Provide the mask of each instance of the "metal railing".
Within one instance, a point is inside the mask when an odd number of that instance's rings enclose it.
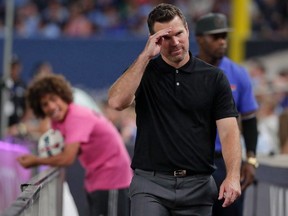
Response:
[[[248,188],[245,193],[244,216],[288,216],[288,184],[287,180],[288,176],[288,155],[276,155],[267,157],[269,156],[258,157],[260,165],[256,170],[256,179],[255,184]]]
[[[38,174],[34,177],[27,183],[21,185],[21,193],[15,201],[11,205],[11,206],[2,213],[1,216],[57,216],[62,216],[63,200],[63,184],[65,176],[64,168],[48,168]]]

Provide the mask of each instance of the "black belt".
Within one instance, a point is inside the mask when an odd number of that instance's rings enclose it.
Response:
[[[189,170],[181,169],[178,170],[170,171],[165,172],[167,171],[161,172],[163,171],[158,172],[160,171],[155,171],[155,173],[157,173],[169,175],[176,177],[182,177],[195,175],[195,173]]]
[[[151,175],[155,175],[159,174],[164,175],[178,177],[184,177],[188,176],[199,175],[199,173],[196,174],[196,173],[190,170],[182,169],[171,171],[151,171],[138,169],[136,170],[144,171],[146,173],[150,173]]]

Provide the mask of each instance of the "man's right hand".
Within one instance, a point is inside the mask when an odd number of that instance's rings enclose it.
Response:
[[[143,52],[141,53],[144,54],[150,59],[154,58],[155,56],[159,54],[161,50],[161,46],[162,42],[163,41],[165,36],[166,36],[171,32],[172,28],[171,27],[164,29],[163,29],[159,31],[152,35],[150,35]]]

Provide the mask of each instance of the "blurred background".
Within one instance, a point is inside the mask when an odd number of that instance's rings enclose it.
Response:
[[[154,6],[162,2],[175,4],[184,12],[189,26],[190,34],[190,48],[193,54],[197,52],[197,46],[194,37],[194,23],[200,16],[209,12],[220,12],[228,16],[229,24],[233,29],[229,37],[229,49],[228,56],[246,68],[250,74],[256,97],[260,106],[258,114],[258,124],[259,134],[257,151],[258,155],[270,156],[288,153],[287,143],[288,125],[287,111],[288,99],[288,0],[282,0],[124,0],[0,0],[0,49],[2,53],[0,57],[1,120],[0,155],[2,166],[0,172],[1,179],[9,179],[11,185],[7,188],[7,183],[0,183],[0,212],[10,204],[20,192],[20,188],[16,189],[22,183],[30,179],[38,170],[27,171],[20,168],[15,162],[14,158],[21,153],[29,151],[35,151],[37,140],[41,132],[39,124],[26,109],[24,100],[25,90],[30,81],[37,75],[41,73],[61,73],[73,84],[77,100],[86,105],[107,116],[118,128],[132,157],[136,127],[135,122],[135,114],[133,108],[124,112],[119,112],[109,109],[106,103],[107,89],[132,62],[142,49],[146,43],[148,32],[146,21],[148,14]],[[18,123],[28,123],[30,130],[27,134],[27,127]],[[7,157],[7,152],[15,152],[14,156]]]

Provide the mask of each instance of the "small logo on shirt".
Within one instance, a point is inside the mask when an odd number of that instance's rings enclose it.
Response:
[[[232,91],[236,91],[237,87],[236,85],[232,84],[230,86]]]

